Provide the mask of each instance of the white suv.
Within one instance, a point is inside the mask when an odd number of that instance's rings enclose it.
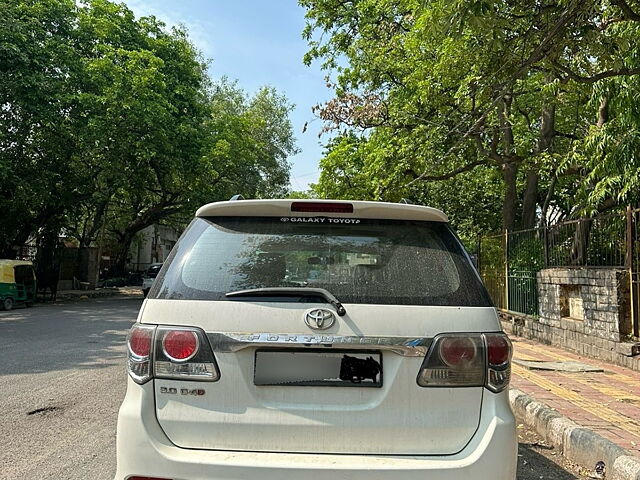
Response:
[[[511,344],[501,330],[494,308],[467,254],[447,224],[447,216],[435,209],[412,205],[354,201],[242,200],[203,205],[165,262],[128,337],[128,390],[118,417],[116,480],[293,479],[469,479],[514,480],[516,472],[517,437],[507,391],[510,374]]]

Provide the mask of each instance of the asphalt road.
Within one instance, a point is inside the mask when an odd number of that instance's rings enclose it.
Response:
[[[124,366],[126,333],[136,316],[141,303],[139,299],[100,299],[16,309],[10,312],[0,312],[0,412],[0,479],[55,479],[112,480],[115,472],[115,433],[117,412],[125,392],[126,376]]]
[[[125,340],[127,330],[135,319],[142,300],[127,298],[97,299],[0,312],[0,479],[13,480],[29,479],[84,480],[112,480],[115,472],[115,436],[117,412],[125,392],[126,376],[124,369]],[[531,431],[520,427],[519,480],[566,480],[582,478]]]

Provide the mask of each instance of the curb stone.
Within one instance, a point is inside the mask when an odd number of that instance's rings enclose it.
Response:
[[[640,480],[640,458],[633,456],[629,452],[593,431],[578,424],[528,395],[517,389],[511,389],[509,393],[510,402],[515,415],[560,451],[563,456],[572,462],[591,470],[597,461],[604,460],[606,467],[606,478],[613,480]]]

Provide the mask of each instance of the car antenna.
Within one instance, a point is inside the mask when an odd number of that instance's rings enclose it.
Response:
[[[231,197],[229,201],[245,200],[244,199],[244,197],[240,194],[236,194]]]

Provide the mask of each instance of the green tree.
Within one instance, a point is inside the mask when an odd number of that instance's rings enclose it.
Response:
[[[55,237],[60,233],[75,237],[82,248],[105,236],[114,246],[117,268],[123,270],[131,242],[141,230],[157,222],[184,222],[201,204],[228,198],[233,192],[258,197],[285,194],[289,178],[288,156],[296,151],[289,115],[292,105],[272,88],[263,88],[251,97],[229,81],[212,82],[207,73],[208,66],[181,27],[170,29],[153,17],[136,18],[125,5],[102,0],[92,0],[79,4],[65,0],[10,0],[0,14],[0,59],[0,207],[4,212],[0,235],[0,247],[10,256],[11,246],[46,233]]]
[[[76,18],[76,6],[72,0],[53,0],[29,1],[7,0],[0,10],[0,146],[0,252],[2,256],[12,255],[10,245],[25,243],[32,233],[54,222],[59,226],[67,204],[77,200],[82,179],[73,168],[78,129],[77,116],[77,100],[74,87],[80,75],[81,65],[78,53],[75,49],[74,23]]]
[[[500,206],[503,228],[530,227],[552,215],[567,216],[589,207],[600,211],[629,196],[634,181],[628,177],[629,165],[638,165],[631,143],[616,149],[618,156],[594,156],[591,149],[618,142],[596,113],[604,97],[610,106],[619,101],[618,112],[626,127],[632,123],[628,114],[634,111],[629,93],[612,87],[602,92],[608,82],[632,85],[639,72],[637,8],[620,0],[609,2],[510,2],[483,0],[439,1],[391,0],[300,0],[307,9],[308,24],[304,33],[311,46],[305,61],[322,60],[325,68],[336,71],[335,98],[315,110],[330,130],[338,130],[338,139],[330,144],[317,192],[336,194],[335,178],[350,174],[350,181],[338,181],[344,195],[362,194],[363,189],[374,199],[393,200],[404,197],[422,201],[439,201],[432,186],[465,176],[467,188],[457,193],[470,196],[459,205],[467,205],[491,178],[490,198],[498,190],[503,200],[489,207],[488,216]],[[610,178],[601,178],[596,162],[604,158]],[[352,160],[345,153],[357,144]],[[499,176],[502,185],[494,184]]]

